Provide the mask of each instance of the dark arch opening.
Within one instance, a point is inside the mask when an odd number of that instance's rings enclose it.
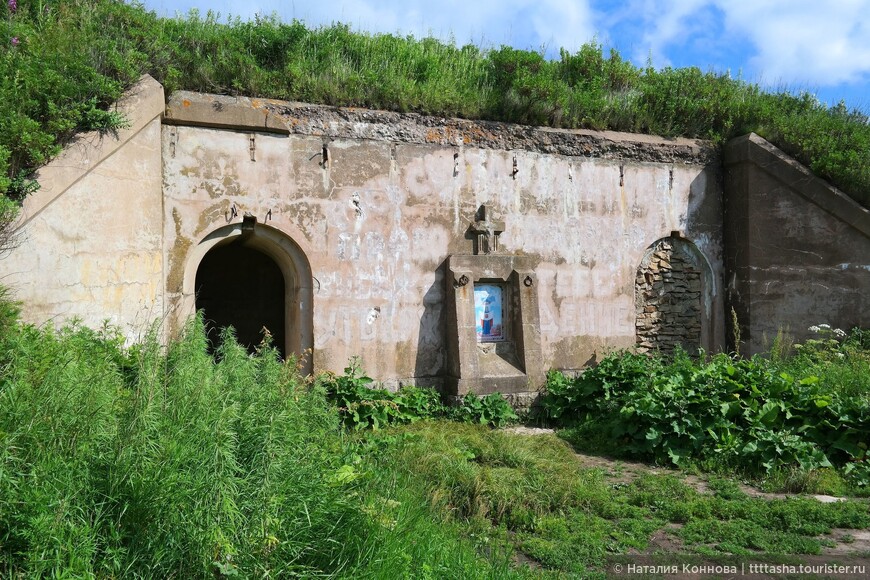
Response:
[[[237,340],[251,352],[262,342],[265,328],[270,333],[273,345],[279,352],[282,358],[286,358],[285,345],[285,283],[283,275],[277,264],[268,256],[239,242],[217,246],[208,252],[199,264],[196,275],[196,310],[203,310],[209,342],[215,348],[218,344],[221,329],[231,326],[235,329]]]

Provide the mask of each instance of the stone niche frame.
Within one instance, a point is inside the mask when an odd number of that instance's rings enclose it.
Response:
[[[535,392],[544,380],[540,333],[540,317],[538,303],[538,281],[530,258],[523,256],[489,255],[450,255],[447,261],[446,291],[447,333],[446,395],[462,396],[469,393],[483,395],[498,392],[507,394]],[[499,284],[503,286],[505,339],[497,342],[480,342],[477,336],[474,303],[475,284]]]
[[[647,247],[636,272],[635,285],[635,310],[636,346],[643,352],[659,349],[670,354],[678,343],[690,354],[696,354],[699,347],[711,353],[716,349],[713,329],[715,325],[714,297],[716,290],[712,267],[704,254],[694,242],[678,231],[672,231],[670,236],[660,238]],[[680,299],[687,293],[697,293],[697,311],[690,321],[681,316],[682,312],[674,313],[674,307],[691,306],[690,302],[683,303]],[[692,267],[689,271],[672,268],[671,261],[677,259]],[[657,285],[662,291],[653,302],[648,302],[645,298]],[[697,276],[697,290],[691,288],[691,280],[684,280],[687,274]],[[653,267],[653,262],[665,258],[658,253],[667,254],[667,265]],[[672,312],[660,318],[657,306],[663,306]],[[685,338],[694,338],[690,343]],[[659,338],[654,336],[661,331]]]

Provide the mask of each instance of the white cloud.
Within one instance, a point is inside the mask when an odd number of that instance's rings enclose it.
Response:
[[[191,7],[197,7],[203,12],[209,9],[246,18],[256,13],[265,14],[277,13],[285,20],[296,18],[313,27],[340,22],[348,24],[354,29],[370,32],[408,34],[420,37],[431,35],[444,40],[453,38],[459,46],[471,42],[487,46],[509,44],[522,48],[538,48],[544,44],[555,50],[560,46],[573,49],[593,38],[595,31],[589,0],[442,0],[438,1],[412,0],[299,0],[292,1],[264,0],[245,4],[224,0],[182,0],[171,3],[167,0],[145,0],[146,6],[164,13],[186,12]]]
[[[651,57],[654,64],[658,67],[670,65],[672,60],[668,57],[668,47],[677,40],[698,32],[693,19],[709,0],[647,0],[631,2],[622,13],[622,19],[641,19],[643,32],[638,45],[635,46],[631,56],[636,63],[645,63],[647,58]]]
[[[535,7],[531,20],[532,26],[541,44],[546,44],[553,50],[565,48],[572,52],[578,50],[581,45],[593,39],[596,35],[596,31],[593,13],[587,1],[567,0],[542,0],[530,3]]]
[[[639,43],[633,45],[631,54],[636,63],[644,62],[650,54],[656,66],[668,65],[673,51],[684,48],[686,39],[693,39],[713,45],[726,46],[728,42],[744,44],[730,47],[731,54],[747,55],[746,67],[752,76],[768,83],[804,84],[822,86],[862,80],[870,74],[870,0],[678,0],[633,0],[626,7],[612,11],[611,18],[616,26],[638,24],[642,27]],[[708,19],[715,8],[724,19],[724,36],[715,36]]]
[[[485,1],[443,0],[436,2],[421,0],[337,0],[331,3],[303,1],[294,2],[292,11],[285,10],[284,15],[297,18],[311,24],[328,24],[334,21],[347,22],[357,29],[373,32],[412,34],[418,37],[430,35],[443,39],[453,38],[460,45],[471,42],[487,45],[509,44],[522,48],[537,48],[542,45],[576,47],[594,36],[594,27],[588,0],[489,0]]]
[[[830,0],[826,3],[815,0],[755,0],[751,2],[736,2],[725,0],[717,0],[717,4],[724,13],[728,29],[741,32],[751,40],[757,51],[750,61],[750,67],[768,82],[808,83],[815,85],[830,85],[861,80],[870,74],[870,0]]]

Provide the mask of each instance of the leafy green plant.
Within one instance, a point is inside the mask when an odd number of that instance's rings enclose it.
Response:
[[[479,396],[468,393],[462,400],[462,404],[454,409],[453,417],[464,421],[499,427],[515,421],[519,418],[510,405],[498,392],[483,396]]]
[[[672,360],[624,352],[612,354],[574,380],[551,372],[544,404],[551,418],[563,424],[580,425],[612,442],[611,451],[677,465],[704,463],[767,472],[785,466],[797,466],[806,471],[837,465],[852,472],[857,469],[852,464],[865,462],[870,433],[870,404],[865,400],[841,395],[824,388],[815,374],[797,379],[765,358],[734,359],[722,354],[698,362],[679,352]]]
[[[345,425],[356,429],[369,428],[377,429],[388,425],[412,422],[422,419],[444,415],[445,409],[438,393],[431,389],[424,389],[413,387],[404,387],[395,393],[370,387],[374,380],[362,374],[359,358],[352,358],[343,375],[324,373],[318,377],[317,382],[325,391],[330,400],[334,402]]]
[[[793,345],[794,356],[782,359],[779,364],[783,371],[795,376],[815,376],[819,378],[820,388],[836,393],[842,397],[853,398],[870,400],[870,343],[867,339],[867,331],[855,328],[848,333],[840,329],[832,329],[829,325],[821,324],[809,328],[815,335],[803,343]]]
[[[342,375],[326,372],[317,377],[317,382],[325,391],[330,400],[334,402],[345,425],[355,429],[373,428],[377,429],[387,426],[414,422],[423,419],[450,417],[456,420],[474,422],[499,427],[518,418],[509,404],[500,394],[496,393],[481,397],[470,394],[462,399],[462,404],[452,408],[444,405],[438,392],[433,389],[405,386],[394,392],[372,387],[373,379],[364,375],[358,358],[353,357]]]

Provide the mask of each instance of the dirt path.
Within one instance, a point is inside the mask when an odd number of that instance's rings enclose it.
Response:
[[[700,493],[706,494],[712,493],[705,478],[677,470],[644,463],[574,452],[580,464],[584,468],[602,470],[606,481],[612,484],[629,484],[642,475],[649,474],[673,475]],[[867,558],[870,554],[870,530],[834,529],[830,533],[819,538],[831,541],[831,546],[824,547],[821,555],[856,556],[864,563],[868,563]],[[674,532],[680,528],[681,524],[670,524],[652,535],[648,548],[643,554],[668,553],[684,553],[688,551],[680,539]],[[782,500],[791,497],[812,497],[819,501],[827,503],[842,501],[847,499],[823,495],[804,496],[799,494],[769,493],[744,483],[738,483],[739,489],[749,497],[770,500]],[[504,429],[504,431],[529,436],[556,435],[553,429],[518,426]]]

